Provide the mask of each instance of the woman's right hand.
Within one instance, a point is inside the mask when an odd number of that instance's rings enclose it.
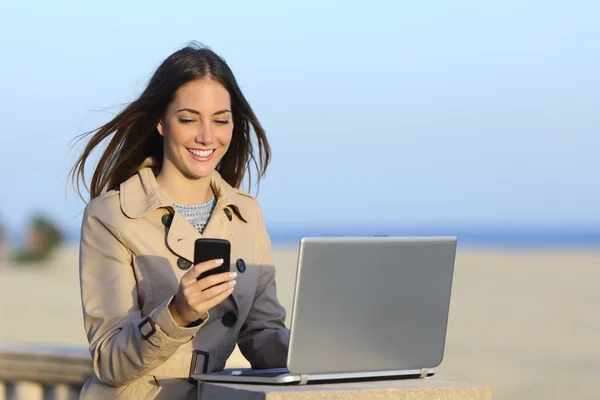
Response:
[[[169,305],[169,310],[174,320],[179,327],[184,327],[200,319],[207,319],[209,310],[214,307],[228,297],[232,292],[236,283],[237,273],[233,272],[224,273],[212,275],[197,281],[197,277],[206,271],[216,268],[222,264],[224,260],[221,259],[217,260],[212,260],[197,264],[188,271],[181,279],[178,290],[174,298]]]

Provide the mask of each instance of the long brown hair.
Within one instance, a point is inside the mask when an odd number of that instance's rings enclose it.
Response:
[[[239,87],[231,70],[222,58],[206,47],[193,42],[169,56],[157,69],[142,94],[119,113],[109,122],[97,129],[78,136],[79,140],[91,135],[89,142],[69,173],[76,192],[82,198],[80,183],[88,190],[92,199],[117,186],[135,174],[143,161],[150,157],[154,160],[152,167],[155,174],[159,173],[163,159],[163,141],[157,130],[157,124],[163,116],[177,89],[191,81],[204,78],[208,76],[222,84],[230,93],[234,127],[230,147],[216,169],[224,180],[234,187],[239,188],[246,172],[251,187],[251,172],[248,167],[253,163],[257,171],[257,184],[264,175],[271,158],[271,152],[265,132]],[[92,151],[112,134],[112,136],[94,171],[89,189],[85,180],[85,166]],[[252,141],[252,131],[255,135],[258,149],[257,158]]]

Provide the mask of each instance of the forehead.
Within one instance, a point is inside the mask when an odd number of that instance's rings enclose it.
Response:
[[[226,108],[230,108],[231,101],[230,96],[226,88],[220,83],[212,79],[204,79],[190,82],[179,88],[176,92],[172,104],[179,108],[194,108],[201,112],[204,111],[208,112],[220,110]]]

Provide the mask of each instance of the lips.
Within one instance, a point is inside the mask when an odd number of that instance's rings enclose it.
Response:
[[[215,149],[206,150],[192,149],[188,148],[187,150],[192,154],[198,157],[205,158],[207,158],[211,156],[215,151]]]
[[[216,149],[202,150],[204,149],[197,149],[187,148],[187,149],[191,156],[193,160],[200,162],[206,162],[212,159],[212,158],[216,153]]]

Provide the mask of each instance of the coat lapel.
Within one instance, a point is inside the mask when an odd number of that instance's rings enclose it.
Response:
[[[228,240],[231,244],[232,253],[234,253],[235,237],[230,221],[226,218],[222,207],[217,203],[202,235],[179,213],[174,213],[172,222],[167,234],[167,245],[175,254],[188,260],[193,263],[194,261],[194,249],[196,239],[204,237],[209,238],[218,238]],[[238,305],[235,290],[228,299],[233,302],[234,307],[238,310]]]
[[[235,248],[236,244],[235,235],[231,223],[226,216],[224,209],[219,202],[217,202],[205,229],[202,237],[226,239],[231,243],[231,255],[235,254]],[[231,296],[227,299],[231,299],[237,311],[238,309],[238,304],[235,289]],[[234,260],[230,260],[230,263],[233,264]],[[235,268],[231,268],[232,272]]]
[[[171,251],[179,256],[184,258],[193,263],[194,261],[194,248],[195,240],[201,237],[197,230],[180,214],[173,211],[173,219],[167,233],[167,244]]]

